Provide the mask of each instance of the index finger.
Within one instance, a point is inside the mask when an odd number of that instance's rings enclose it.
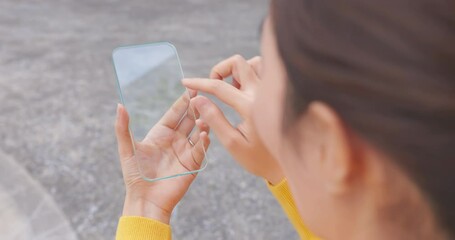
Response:
[[[187,89],[177,100],[163,116],[159,121],[158,123],[167,127],[173,129],[177,128],[179,124],[183,117],[185,117],[188,111],[190,99],[191,95],[189,94],[194,94],[195,96],[195,93],[190,93]]]
[[[257,79],[256,73],[254,71],[248,63],[243,57],[239,55],[234,56],[229,58],[219,63],[213,67],[210,74],[210,78],[223,80],[225,78],[232,76],[241,86],[247,84],[249,81]]]
[[[250,109],[248,108],[250,100],[239,90],[225,81],[221,81],[210,79],[199,78],[197,79],[183,79],[182,82],[185,87],[213,95],[225,103],[232,107],[243,117],[247,115]]]

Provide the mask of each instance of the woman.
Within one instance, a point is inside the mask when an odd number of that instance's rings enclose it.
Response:
[[[243,122],[237,127],[231,126],[217,106],[203,96],[196,96],[189,101],[199,111],[201,120],[196,121],[199,131],[192,140],[201,145],[210,143],[206,133],[210,128],[239,163],[252,173],[265,179],[303,239],[315,238],[309,231],[324,239],[453,239],[455,230],[455,158],[455,2],[447,0],[405,0],[381,1],[348,0],[336,1],[272,0],[269,15],[264,23],[261,50],[262,57],[247,61],[237,55],[214,66],[209,79],[183,79],[183,84],[189,89],[210,93],[231,106],[242,116]],[[170,239],[169,217],[172,210],[188,188],[195,176],[188,176],[151,184],[140,181],[133,165],[132,147],[127,129],[128,118],[124,108],[119,106],[116,128],[120,155],[127,191],[123,216],[120,221],[117,234],[117,239]],[[181,98],[165,118],[170,123],[174,123],[180,112]],[[235,80],[232,85],[220,80],[232,75]]]

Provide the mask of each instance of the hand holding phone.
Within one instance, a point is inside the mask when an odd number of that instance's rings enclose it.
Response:
[[[150,182],[188,175],[193,175],[204,169],[206,165],[205,152],[208,143],[199,143],[201,131],[209,128],[195,128],[198,116],[190,104],[190,99],[196,95],[185,89],[181,82],[183,75],[179,59],[175,47],[165,42],[128,46],[115,49],[113,53],[113,60],[117,77],[118,89],[121,101],[125,108],[120,108],[129,114],[128,126],[132,150],[129,157],[134,161],[140,177],[144,180]]]

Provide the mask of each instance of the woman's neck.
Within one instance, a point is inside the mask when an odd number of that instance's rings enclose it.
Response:
[[[401,239],[432,239],[436,240],[441,239],[447,239],[438,224],[430,205],[416,185],[410,178],[395,166],[385,166],[371,179],[366,197],[361,211],[359,216],[360,218],[357,234],[352,239]]]

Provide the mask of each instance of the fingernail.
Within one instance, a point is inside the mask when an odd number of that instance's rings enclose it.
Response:
[[[116,111],[117,119],[119,116],[121,105],[120,103],[117,103],[117,107]]]
[[[197,91],[192,89],[187,88],[188,91],[191,98],[196,96],[197,95]]]

